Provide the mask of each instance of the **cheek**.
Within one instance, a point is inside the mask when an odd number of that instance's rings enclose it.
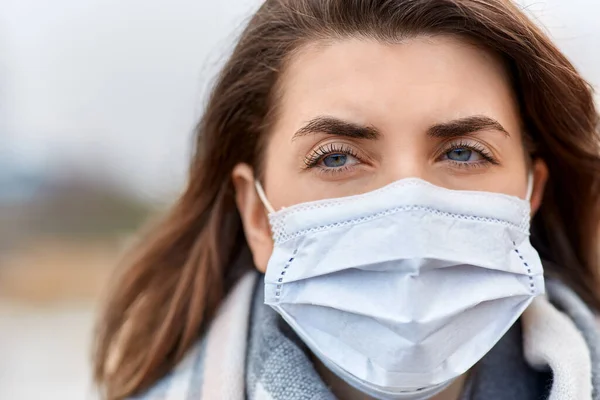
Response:
[[[283,132],[275,132],[272,137],[265,151],[264,176],[264,182],[266,194],[274,209],[277,210],[303,201],[303,195],[307,190],[301,177],[301,164],[298,160],[302,158],[294,148],[290,140],[283,137]]]
[[[509,195],[521,198],[525,198],[527,189],[527,174],[524,170],[523,172],[508,175],[504,175],[496,178],[494,182],[494,187],[488,190]]]
[[[499,173],[490,180],[490,184],[494,186],[490,190],[497,192],[522,198],[526,197],[530,168],[522,149],[516,145],[514,150],[510,152],[510,157],[507,157]]]

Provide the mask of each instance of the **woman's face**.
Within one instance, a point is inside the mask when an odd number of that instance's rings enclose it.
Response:
[[[291,59],[281,83],[277,117],[266,149],[263,185],[269,200],[276,210],[299,203],[368,192],[400,179],[417,177],[446,188],[497,192],[525,198],[529,168],[533,168],[536,183],[532,200],[533,209],[538,206],[547,173],[541,162],[530,163],[524,147],[518,108],[506,71],[497,57],[459,38],[438,36],[408,39],[398,44],[386,44],[365,39],[350,39],[306,46]],[[234,172],[238,203],[247,237],[258,268],[263,271],[273,248],[264,208],[254,191],[252,171],[246,166],[238,166]]]

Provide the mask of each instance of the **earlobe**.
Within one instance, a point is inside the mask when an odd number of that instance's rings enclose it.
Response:
[[[533,189],[531,199],[530,201],[531,205],[531,211],[532,217],[537,212],[542,203],[546,185],[549,177],[549,172],[546,164],[544,160],[540,158],[538,158],[533,161],[532,167],[533,177]]]
[[[253,169],[247,164],[242,163],[235,166],[232,173],[232,179],[236,194],[236,203],[241,218],[246,239],[252,253],[255,265],[258,270],[263,273],[266,271],[267,264],[273,250],[273,241],[267,215],[265,208],[256,191],[254,173]]]

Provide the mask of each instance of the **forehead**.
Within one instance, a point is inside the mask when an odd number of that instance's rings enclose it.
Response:
[[[510,80],[499,57],[458,37],[446,36],[408,38],[399,43],[384,43],[373,40],[354,38],[306,45],[292,57],[280,83],[280,97],[278,125],[297,126],[316,115],[331,114],[343,118],[351,118],[354,122],[376,124],[383,130],[403,124],[414,126],[475,114],[492,115],[510,125],[510,119],[516,115],[516,105],[510,85]]]

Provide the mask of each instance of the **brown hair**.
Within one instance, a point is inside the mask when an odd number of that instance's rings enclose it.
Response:
[[[268,132],[276,101],[275,90],[285,62],[295,50],[307,42],[358,36],[390,41],[423,34],[447,34],[464,36],[497,53],[506,61],[521,108],[524,130],[535,144],[535,156],[543,158],[549,167],[550,177],[543,203],[533,222],[533,242],[543,257],[551,262],[546,272],[568,282],[591,307],[600,309],[595,252],[598,242],[600,174],[598,119],[590,87],[544,33],[508,0],[267,0],[252,18],[218,78],[202,119],[197,128],[197,143],[187,188],[162,222],[153,228],[126,260],[126,266],[113,289],[98,328],[95,376],[108,399],[120,399],[143,391],[168,372],[182,357],[206,327],[230,287],[242,271],[236,265],[245,265],[234,262],[247,247],[234,199],[231,172],[236,164],[244,162],[258,169],[263,140]]]

